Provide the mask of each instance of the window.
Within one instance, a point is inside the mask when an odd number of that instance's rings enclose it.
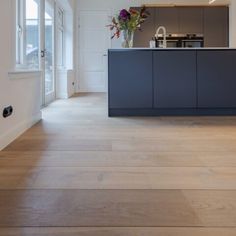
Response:
[[[57,59],[57,63],[58,67],[63,67],[64,65],[64,11],[60,8],[58,8],[58,14],[57,18],[58,26],[58,33],[57,35],[58,39],[58,43],[57,47],[58,47],[57,53],[58,53]]]
[[[40,0],[16,0],[16,66],[18,67],[30,69],[39,69],[39,31],[40,27],[39,14],[39,4]]]

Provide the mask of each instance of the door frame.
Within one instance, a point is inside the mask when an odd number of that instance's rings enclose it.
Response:
[[[40,0],[40,33],[39,37],[40,47],[40,69],[42,72],[42,107],[44,107],[48,105],[56,99],[56,65],[55,67],[56,59],[56,1],[54,0]],[[45,19],[46,1],[48,1],[53,7],[54,14],[53,19],[53,50],[52,57],[53,69],[53,83],[54,89],[52,93],[47,95],[45,91],[45,76],[46,78],[45,71],[45,51],[46,47],[45,42]]]
[[[83,74],[81,68],[81,62],[80,64],[81,56],[81,52],[80,48],[81,42],[80,43],[81,25],[81,13],[86,12],[106,12],[108,17],[112,15],[112,10],[110,9],[89,9],[85,8],[87,9],[82,9],[78,11],[76,11],[76,15],[77,23],[78,27],[76,27],[77,30],[76,35],[77,42],[76,61],[76,67],[77,65],[76,74],[76,92],[85,92],[82,90],[84,89],[80,87]],[[106,71],[106,74],[107,80],[105,81],[106,93],[108,92],[108,71]],[[108,49],[112,47],[112,40],[108,40]],[[108,68],[108,51],[106,56],[107,70]],[[106,27],[106,26],[107,25],[103,26]],[[111,33],[110,34],[111,36]]]

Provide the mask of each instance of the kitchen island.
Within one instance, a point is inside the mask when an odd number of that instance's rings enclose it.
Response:
[[[109,49],[109,79],[109,116],[146,116],[169,115],[236,115],[236,49],[230,48],[169,48],[165,49],[134,48],[130,49]]]

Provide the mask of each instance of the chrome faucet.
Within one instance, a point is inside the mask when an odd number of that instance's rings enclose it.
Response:
[[[162,36],[163,34],[163,42],[161,46],[159,47],[166,48],[167,46],[167,42],[166,38],[167,34],[166,28],[164,26],[160,26],[157,30],[155,36],[155,37],[158,41],[159,34],[161,30],[163,32]]]

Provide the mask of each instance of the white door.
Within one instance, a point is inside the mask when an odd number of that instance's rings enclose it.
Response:
[[[54,13],[55,5],[54,1],[50,0],[45,0],[45,4],[44,25],[44,55],[43,59],[44,67],[43,65],[44,70],[45,92],[45,104],[49,104],[51,102],[55,100],[55,79],[54,52],[54,24],[55,26],[54,18],[55,20]]]
[[[106,27],[109,23],[109,12],[105,11],[80,11],[79,27],[79,92],[107,92],[107,84],[108,72],[107,74],[108,62],[107,51],[111,44],[111,40],[110,38],[111,34],[108,27]]]
[[[54,15],[55,4],[54,0],[41,0],[41,25],[40,36],[41,58],[41,68],[43,76],[42,84],[43,82],[42,88],[43,86],[42,106],[48,105],[50,103],[55,100],[55,71],[54,60],[55,56],[54,43],[54,35],[55,37],[54,28],[55,30],[54,23],[55,16]]]

